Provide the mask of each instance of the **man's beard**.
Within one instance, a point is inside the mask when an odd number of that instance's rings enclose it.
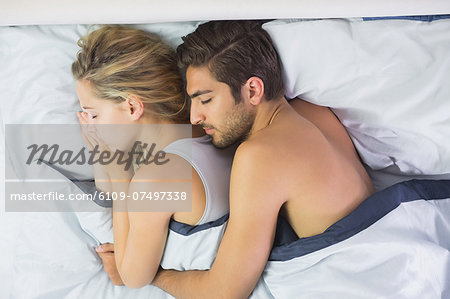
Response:
[[[251,112],[247,110],[243,104],[242,99],[240,103],[235,105],[233,110],[225,116],[223,130],[219,131],[216,129],[212,137],[212,144],[218,148],[224,148],[229,146],[237,142],[243,142],[248,138],[255,119],[256,114]]]

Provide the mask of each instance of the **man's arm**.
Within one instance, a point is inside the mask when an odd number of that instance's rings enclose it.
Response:
[[[219,248],[217,256],[210,271],[191,271],[183,272],[163,270],[159,272],[153,283],[178,298],[246,298],[250,295],[265,267],[273,242],[279,210],[282,204],[274,177],[269,170],[273,166],[266,162],[274,159],[267,159],[261,154],[256,154],[252,148],[241,146],[236,153],[231,176],[230,199],[230,219],[225,233]]]

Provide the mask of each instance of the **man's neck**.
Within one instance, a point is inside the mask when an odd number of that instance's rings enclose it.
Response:
[[[289,105],[285,98],[283,97],[278,99],[273,99],[269,101],[263,100],[258,106],[254,123],[250,132],[249,136],[251,136],[260,130],[265,128],[269,126],[277,116],[280,111],[284,109]]]

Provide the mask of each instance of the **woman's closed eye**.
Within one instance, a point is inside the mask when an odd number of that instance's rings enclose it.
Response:
[[[95,119],[98,115],[97,114],[93,114],[88,112],[85,112],[88,117],[88,118],[93,119]]]
[[[210,99],[202,101],[201,100],[201,104],[204,104],[202,105],[209,103],[211,101],[211,97]]]

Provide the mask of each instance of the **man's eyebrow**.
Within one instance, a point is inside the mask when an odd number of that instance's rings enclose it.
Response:
[[[201,95],[206,94],[212,92],[212,90],[204,90],[200,91],[200,90],[195,92],[191,95],[190,96],[191,100],[192,99]]]

